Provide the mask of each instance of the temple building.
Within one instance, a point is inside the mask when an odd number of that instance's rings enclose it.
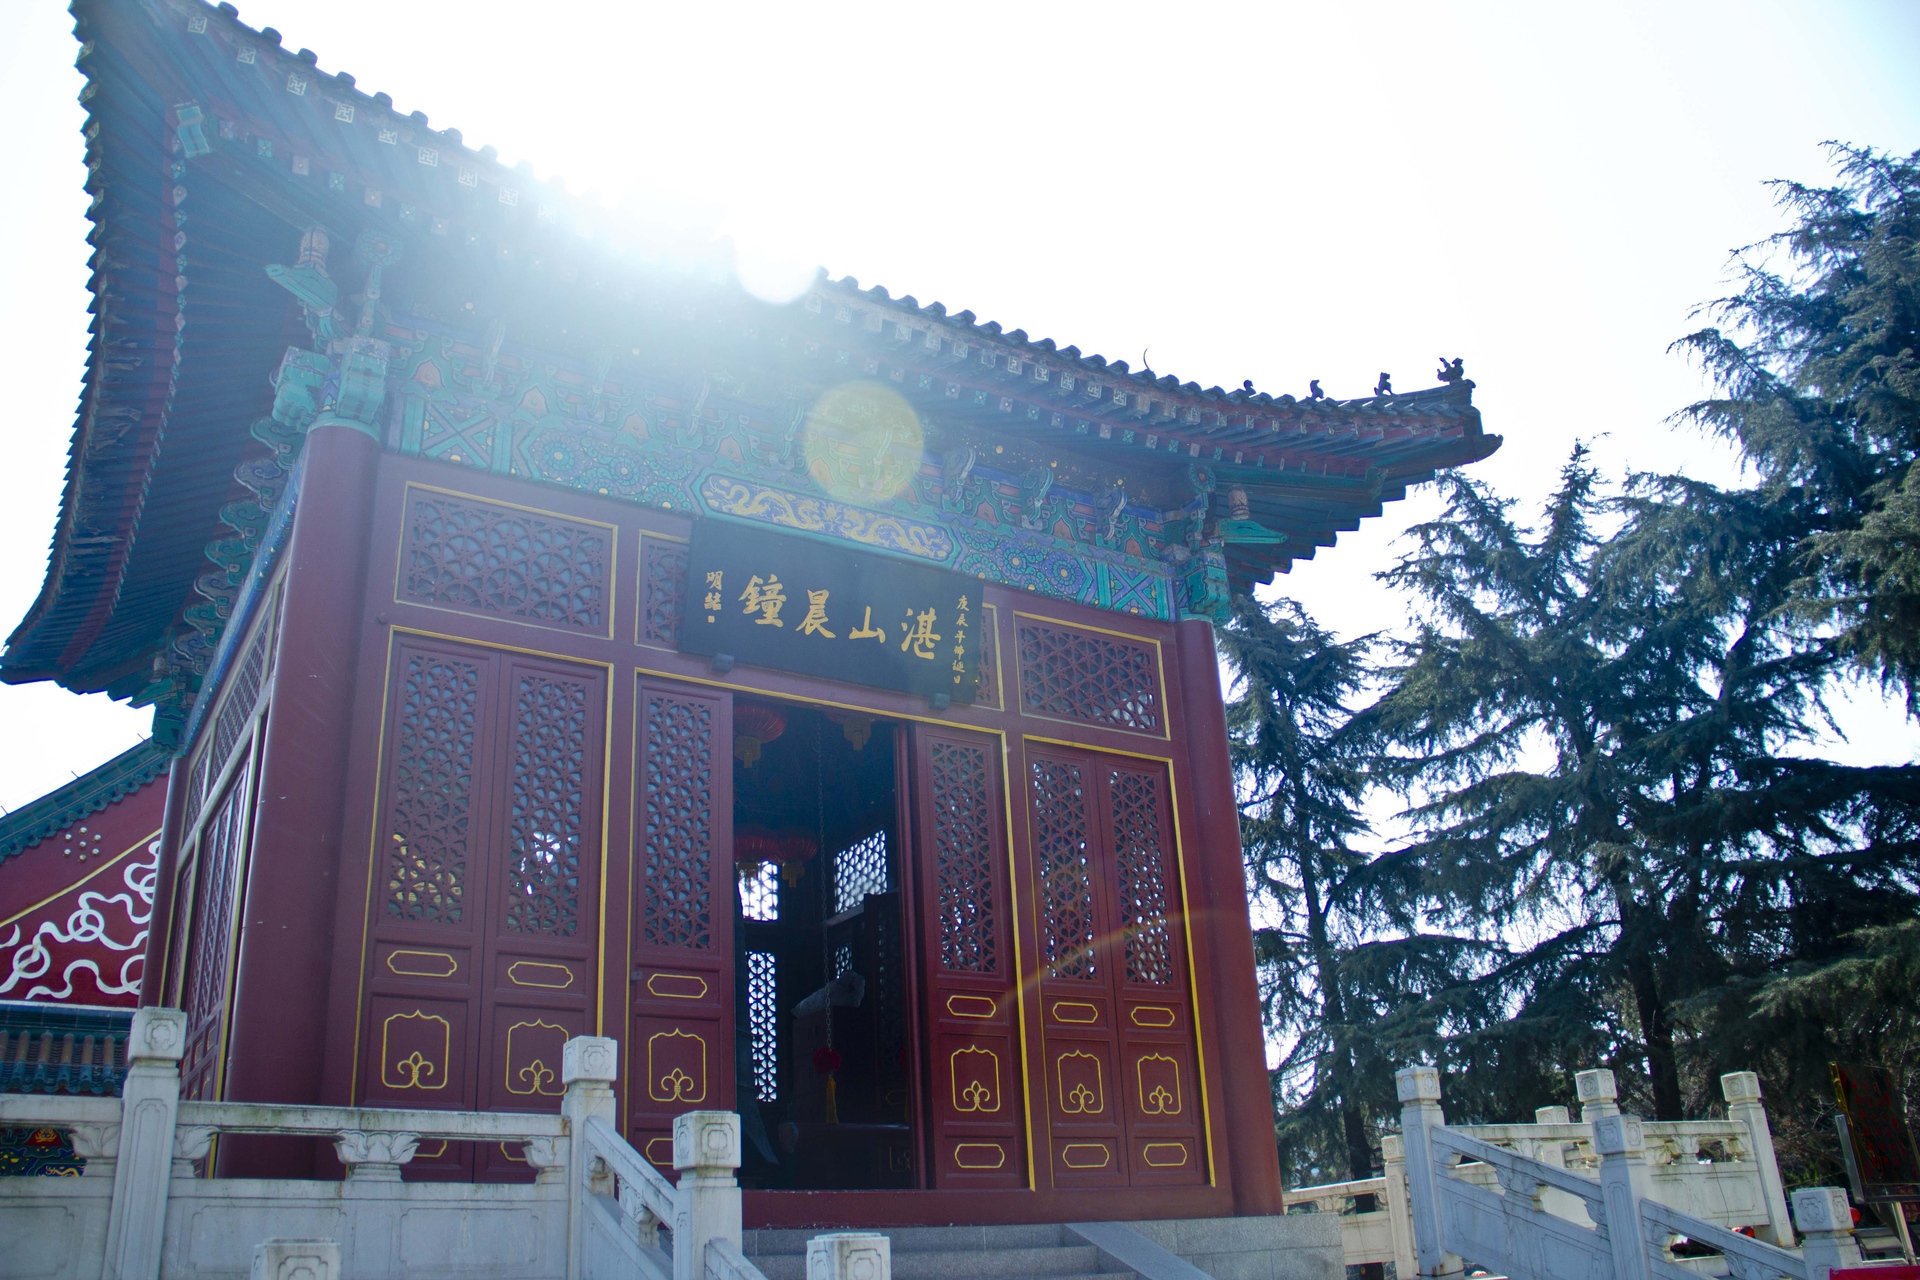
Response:
[[[153,707],[153,741],[6,821],[0,836],[0,1001],[185,1009],[184,1098],[502,1111],[558,1110],[561,1043],[581,1033],[615,1038],[625,1139],[668,1168],[672,1117],[693,1108],[740,1112],[748,1225],[998,1223],[1278,1214],[1281,1192],[1214,632],[1230,605],[1443,469],[1494,451],[1457,365],[1435,389],[1346,401],[1202,388],[852,280],[822,277],[785,305],[747,293],[718,252],[671,256],[631,242],[603,211],[465,142],[199,0],[76,0],[93,254],[91,354],[46,585],[0,656],[0,679],[53,682]],[[332,1147],[298,1138],[222,1138],[209,1171],[221,1176],[339,1177]],[[516,1147],[440,1142],[405,1166],[408,1179],[532,1180]],[[105,936],[77,942],[65,923],[90,892],[120,903]]]

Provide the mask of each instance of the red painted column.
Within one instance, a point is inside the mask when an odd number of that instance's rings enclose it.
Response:
[[[177,756],[170,762],[161,833],[161,848],[158,860],[148,938],[144,959],[139,1003],[143,1008],[163,1004],[172,925],[175,914],[175,883],[183,824],[185,793],[189,772],[185,760]]]
[[[308,434],[291,539],[278,653],[258,789],[233,1006],[224,1096],[237,1101],[320,1103],[325,1041],[354,681],[379,442],[344,424],[316,425]],[[220,1176],[312,1177],[313,1145],[303,1140],[222,1140]]]
[[[1193,926],[1208,938],[1220,1041],[1217,1051],[1229,1141],[1227,1159],[1236,1215],[1274,1215],[1284,1212],[1278,1155],[1271,1122],[1273,1103],[1267,1068],[1241,845],[1218,663],[1210,622],[1190,621],[1179,624],[1178,666],[1195,790],[1195,822],[1200,835],[1201,855],[1198,861],[1205,902]]]

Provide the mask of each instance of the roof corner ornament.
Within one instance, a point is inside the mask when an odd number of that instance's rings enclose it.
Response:
[[[1387,397],[1395,394],[1391,385],[1391,374],[1383,370],[1379,375],[1379,379],[1372,393],[1376,397]]]
[[[1436,378],[1440,383],[1450,386],[1462,384],[1470,387],[1474,385],[1466,379],[1464,372],[1464,359],[1456,357],[1450,361],[1445,357],[1440,357]]]
[[[1318,401],[1327,398],[1323,390],[1318,379],[1311,379],[1309,387],[1309,399],[1313,401]]]

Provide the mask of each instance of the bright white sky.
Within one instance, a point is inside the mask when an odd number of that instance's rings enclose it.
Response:
[[[1402,390],[1430,386],[1438,355],[1465,357],[1488,428],[1508,441],[1476,474],[1527,500],[1546,493],[1575,439],[1594,441],[1601,463],[1733,478],[1726,451],[1663,423],[1703,388],[1666,344],[1690,328],[1688,308],[1717,294],[1728,252],[1779,227],[1764,179],[1823,180],[1825,138],[1910,152],[1920,144],[1920,3],[1386,4],[681,4],[571,0],[247,0],[240,13],[412,112],[643,216],[667,207],[759,244],[1043,337],[1202,383],[1302,393],[1316,376],[1334,396],[1364,395],[1384,368]],[[0,630],[10,629],[36,596],[58,502],[87,339],[84,173],[71,23],[55,0],[0,0],[0,119],[7,120],[10,198],[0,205],[0,379],[8,407],[0,482]],[[0,687],[0,806],[17,806],[133,744],[149,714],[44,686]],[[1406,611],[1372,582],[1401,528],[1431,507],[1416,496],[1280,583],[1343,633],[1392,626]],[[1847,759],[1912,759],[1920,737],[1871,694],[1849,707]]]

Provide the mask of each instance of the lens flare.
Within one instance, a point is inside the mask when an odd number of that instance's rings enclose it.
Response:
[[[809,474],[819,486],[838,500],[854,503],[884,503],[899,493],[910,481],[922,462],[924,437],[919,417],[905,398],[894,390],[877,382],[856,381],[839,384],[823,393],[810,411],[804,428],[803,447]]]

